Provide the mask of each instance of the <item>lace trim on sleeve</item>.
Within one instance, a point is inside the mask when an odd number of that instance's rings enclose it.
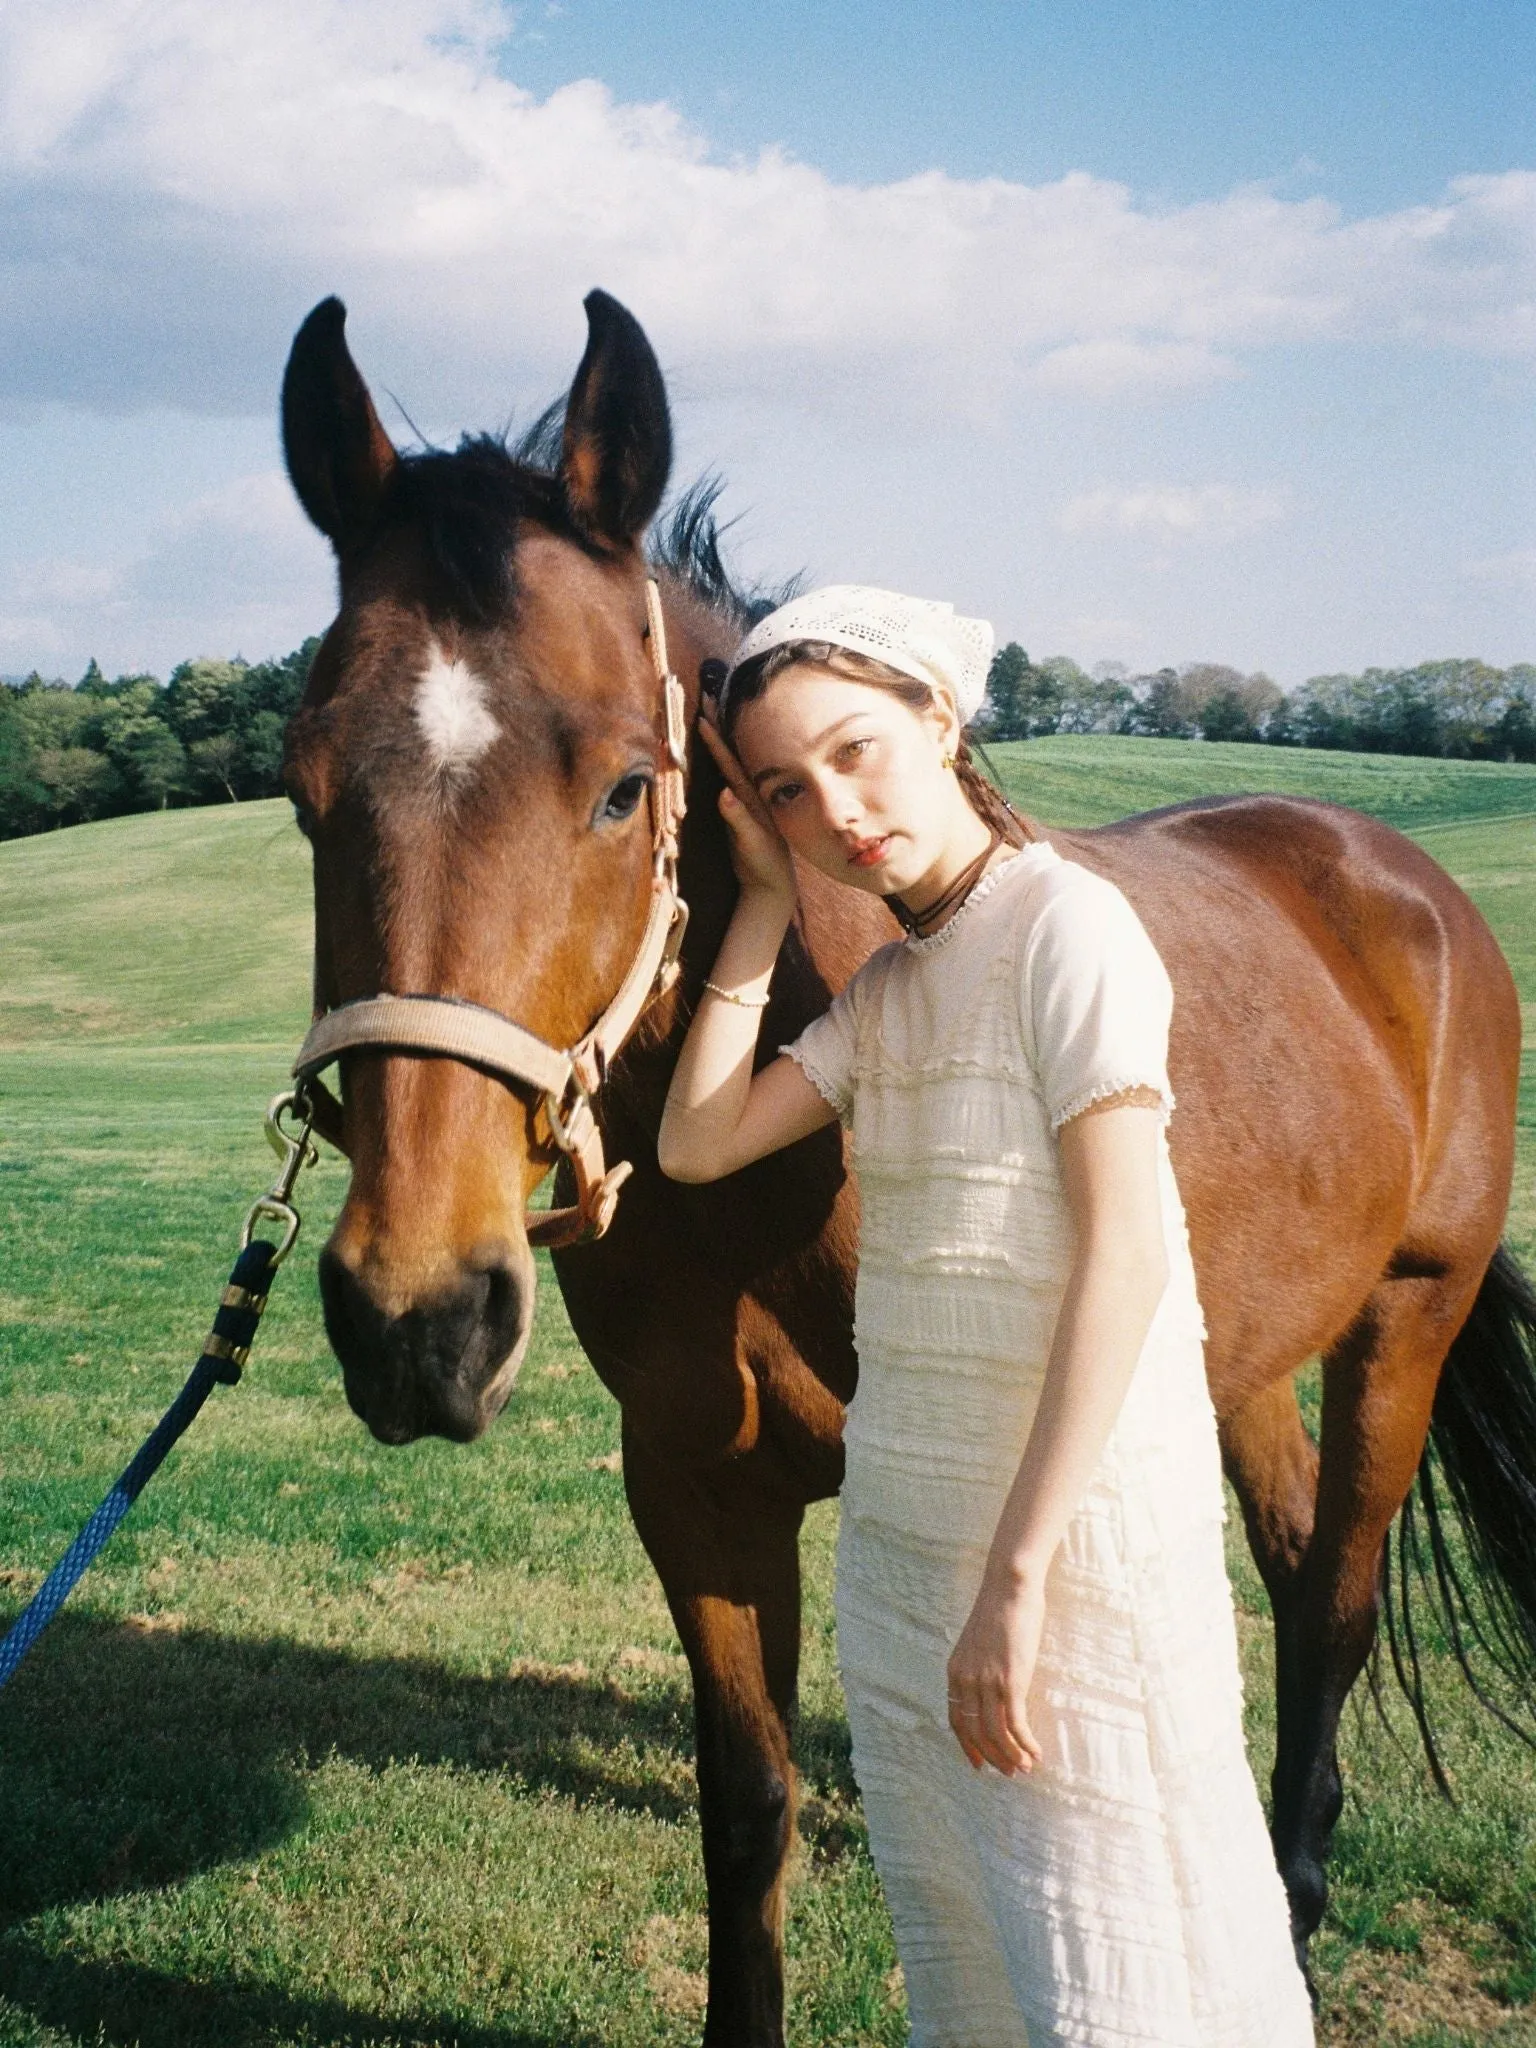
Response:
[[[1134,1090],[1147,1089],[1159,1097],[1160,1119],[1166,1125],[1175,1107],[1175,1099],[1170,1089],[1159,1078],[1142,1075],[1110,1078],[1078,1093],[1051,1113],[1051,1128],[1053,1132],[1096,1104]]]
[[[799,1042],[780,1046],[779,1052],[795,1061],[822,1097],[837,1113],[840,1119],[846,1121],[850,1105],[847,1097],[838,1090],[833,1082],[819,1067]]]

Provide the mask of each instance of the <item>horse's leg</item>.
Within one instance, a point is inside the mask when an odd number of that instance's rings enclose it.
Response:
[[[1254,1395],[1237,1413],[1222,1420],[1221,1435],[1224,1464],[1242,1509],[1249,1545],[1271,1602],[1274,1619],[1276,1662],[1276,1749],[1271,1782],[1277,1803],[1281,1783],[1293,1773],[1295,1752],[1302,1734],[1298,1628],[1302,1571],[1313,1532],[1317,1494],[1318,1450],[1299,1413],[1293,1376],[1286,1375]]]
[[[800,1616],[798,1541],[802,1509],[757,1496],[739,1465],[720,1481],[673,1468],[625,1431],[625,1476],[634,1522],[661,1579],[693,1677],[701,1832],[709,1911],[709,1997],[703,2042],[710,2048],[779,2048],[783,2038],[783,1877],[794,1826],[794,1776],[790,1753],[790,1728],[798,1670]]]
[[[1291,1903],[1293,1931],[1302,1957],[1327,1904],[1326,1859],[1342,1796],[1336,1757],[1337,1728],[1346,1699],[1369,1654],[1376,1631],[1384,1542],[1422,1459],[1440,1367],[1476,1289],[1477,1277],[1459,1269],[1430,1277],[1384,1279],[1371,1294],[1354,1324],[1324,1358],[1322,1432],[1316,1522],[1296,1586],[1294,1667],[1286,1738],[1276,1760],[1274,1831],[1277,1858]]]

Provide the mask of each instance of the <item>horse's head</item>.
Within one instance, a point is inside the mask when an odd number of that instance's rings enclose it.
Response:
[[[343,340],[344,309],[333,299],[314,310],[295,340],[282,392],[285,459],[302,505],[336,550],[341,601],[288,734],[285,779],[314,856],[317,1012],[375,994],[444,996],[487,1007],[559,1049],[576,1043],[613,996],[635,955],[652,901],[653,838],[648,790],[662,762],[663,708],[646,643],[645,571],[639,543],[664,491],[671,456],[667,403],[658,364],[637,322],[608,296],[588,298],[589,341],[568,401],[561,456],[552,471],[515,459],[495,440],[466,440],[455,453],[397,454]],[[524,1207],[555,1155],[541,1097],[460,1060],[363,1049],[342,1058],[340,1140],[352,1159],[350,1193],[319,1264],[327,1325],[352,1405],[380,1438],[401,1443],[428,1432],[469,1440],[492,1420],[511,1391],[530,1327],[535,1281]]]

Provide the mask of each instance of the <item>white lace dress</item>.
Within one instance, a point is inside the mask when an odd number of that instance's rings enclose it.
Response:
[[[1144,928],[1116,887],[1036,843],[990,874],[938,934],[884,947],[788,1050],[851,1126],[864,1215],[855,1313],[861,1381],[849,1415],[837,1582],[838,1637],[858,1781],[895,1930],[918,2048],[1301,2048],[1314,2040],[1309,2000],[1289,1942],[1287,1909],[1244,1745],[1233,1607],[1224,1567],[1219,1452],[1202,1359],[1203,1325],[1177,1186],[1162,1142],[1163,1208],[1171,1274],[1109,1443],[1049,1573],[1045,1629],[1028,1708],[1044,1761],[1026,1778],[970,1770],[947,1724],[946,1668],[1029,1431],[1073,1250],[1055,1131],[1097,1098],[1140,1084],[1158,1089],[1172,1110],[1165,1063],[1172,990]]]

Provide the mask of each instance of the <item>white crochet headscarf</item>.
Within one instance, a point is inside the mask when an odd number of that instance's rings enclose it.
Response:
[[[871,657],[950,696],[964,727],[981,709],[995,636],[990,622],[957,615],[949,602],[925,600],[870,586],[830,584],[793,599],[768,615],[749,631],[737,647],[718,701],[723,714],[735,675],[741,665],[775,647],[797,641],[820,641]]]

